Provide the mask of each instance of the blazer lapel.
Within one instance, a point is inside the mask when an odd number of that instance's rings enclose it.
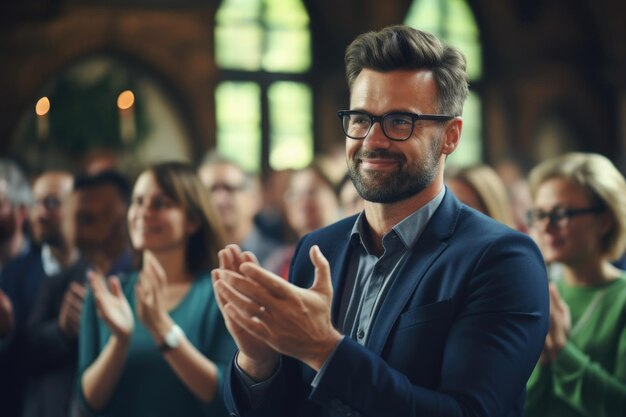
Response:
[[[392,283],[376,315],[367,345],[370,350],[380,355],[394,324],[431,265],[443,252],[447,246],[446,240],[453,234],[461,205],[448,189],[444,199],[416,243],[409,256]]]
[[[345,279],[348,267],[350,248],[350,229],[344,238],[344,239],[338,241],[332,256],[329,260],[331,271],[331,276],[333,287],[333,296],[331,312],[331,318],[333,323],[337,323],[340,306],[345,285]]]

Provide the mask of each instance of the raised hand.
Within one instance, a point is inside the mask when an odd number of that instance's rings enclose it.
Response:
[[[164,300],[164,290],[167,283],[167,277],[165,271],[154,256],[150,254],[146,254],[144,258],[144,264],[139,281],[135,287],[135,291],[137,304],[137,315],[140,320],[158,342],[169,329],[173,323],[166,310]]]
[[[278,353],[263,340],[242,327],[238,321],[236,312],[229,307],[230,303],[244,304],[249,311],[254,314],[263,314],[261,306],[244,296],[234,289],[233,283],[239,280],[249,281],[240,272],[240,266],[245,262],[258,266],[258,262],[253,254],[249,252],[242,252],[237,245],[229,245],[218,253],[220,268],[212,271],[212,276],[216,299],[224,317],[226,325],[239,349],[237,361],[240,367],[251,377],[256,380],[263,380],[270,376],[276,368],[278,361]],[[253,281],[249,285],[255,285]]]
[[[102,275],[94,271],[88,271],[88,279],[93,291],[98,315],[103,319],[113,334],[113,335],[122,340],[129,340],[134,327],[134,320],[131,308],[121,289],[121,285],[118,278],[114,276],[107,279]]]
[[[6,337],[10,332],[13,325],[14,317],[13,311],[13,307],[11,301],[7,295],[0,289],[0,338]]]
[[[62,303],[58,321],[59,328],[68,336],[72,338],[76,338],[78,334],[81,313],[86,290],[85,286],[77,282],[72,282],[66,291]]]
[[[245,279],[231,280],[230,303],[226,304],[225,309],[228,315],[249,333],[261,340],[280,353],[299,359],[314,369],[319,370],[332,351],[339,342],[342,336],[332,325],[331,320],[332,286],[329,263],[316,245],[310,249],[310,258],[315,267],[315,279],[310,289],[303,289],[286,282],[278,276],[262,268],[257,264],[246,262],[239,267]]]
[[[550,327],[546,339],[543,351],[540,358],[540,364],[545,365],[554,361],[569,339],[569,335],[571,328],[571,318],[569,308],[567,304],[562,299],[555,284],[550,284],[549,292],[550,298]]]

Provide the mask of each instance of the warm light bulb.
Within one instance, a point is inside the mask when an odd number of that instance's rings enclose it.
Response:
[[[36,114],[39,116],[43,116],[47,114],[49,112],[50,108],[50,102],[48,98],[46,97],[41,97],[37,102],[35,108]]]
[[[134,105],[134,102],[135,98],[133,92],[130,90],[124,90],[118,97],[117,104],[118,108],[122,110],[126,110],[130,108]]]

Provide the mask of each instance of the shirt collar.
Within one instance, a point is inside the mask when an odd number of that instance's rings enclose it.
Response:
[[[47,244],[42,244],[41,255],[43,269],[47,276],[51,276],[56,274],[60,272],[62,268],[59,260],[55,258],[51,250],[51,247]]]
[[[394,232],[398,236],[406,248],[412,247],[419,237],[443,200],[446,190],[443,186],[439,193],[427,203],[409,215],[393,227],[383,238]],[[350,241],[352,245],[361,245],[370,253],[372,253],[366,244],[364,238],[367,232],[367,224],[365,216],[365,211],[362,211],[357,218],[350,234]]]

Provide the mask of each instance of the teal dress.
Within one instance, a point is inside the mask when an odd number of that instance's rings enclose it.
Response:
[[[537,365],[528,383],[525,416],[530,417],[626,417],[626,276],[603,285],[588,287],[572,287],[560,281],[557,285],[560,295],[570,308],[572,327],[568,341],[553,363],[546,366]]]
[[[223,376],[227,364],[232,360],[236,347],[225,326],[223,318],[216,303],[209,272],[197,276],[187,293],[177,306],[169,313],[171,317],[184,331],[190,342],[204,355],[218,366],[218,391],[210,404],[202,403],[184,384],[165,360],[149,332],[140,321],[136,314],[135,286],[139,276],[138,271],[120,278],[123,290],[135,317],[135,324],[126,361],[117,386],[108,405],[99,414],[88,408],[79,382],[79,394],[83,407],[91,415],[123,417],[122,416],[134,417],[208,416],[215,417],[228,415],[224,407],[222,398]],[[79,381],[85,371],[95,360],[106,345],[111,333],[104,321],[97,316],[93,294],[88,292],[83,309],[80,328],[79,351]]]

